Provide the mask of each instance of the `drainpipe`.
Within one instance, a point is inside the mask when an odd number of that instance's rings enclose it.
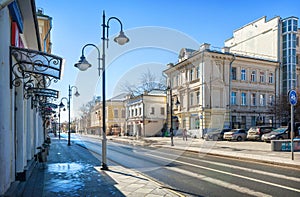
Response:
[[[15,0],[1,0],[0,3],[0,10],[1,10],[7,6]]]
[[[233,57],[229,65],[229,106],[228,104],[229,108],[229,118],[230,128],[233,129],[231,113],[231,90],[232,74],[232,63],[234,62],[236,58],[235,54],[232,55]]]

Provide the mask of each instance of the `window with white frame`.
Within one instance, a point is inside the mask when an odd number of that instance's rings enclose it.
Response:
[[[165,115],[165,108],[163,107],[160,108],[161,114],[161,115]]]
[[[153,115],[155,112],[155,108],[153,107],[151,107],[151,112],[149,113]]]
[[[260,83],[264,83],[265,81],[265,74],[262,70],[260,73]]]
[[[265,94],[260,94],[260,106],[265,106],[266,105],[266,101]]]
[[[193,79],[194,75],[193,77],[194,73],[194,70],[192,69],[190,69],[190,81],[195,80]]]
[[[118,118],[119,117],[118,110],[119,109],[114,109],[114,118]]]
[[[241,104],[242,106],[246,106],[247,104],[247,94],[244,92],[242,92],[241,95]]]
[[[242,81],[246,81],[247,77],[246,79],[246,70],[247,69],[243,68],[241,70],[241,79]]]
[[[237,97],[237,92],[232,92],[231,95],[231,105],[236,105],[237,104],[237,100],[236,95]]]
[[[194,93],[192,93],[194,92],[190,93],[190,106],[193,106],[194,104]]]
[[[139,115],[138,114],[138,109],[136,107],[135,112],[135,116]]]
[[[272,84],[273,84],[274,78],[273,73],[269,73],[269,83]]]
[[[252,106],[256,106],[256,93],[252,93],[251,96],[251,104]]]
[[[197,99],[196,97],[197,101],[197,104],[200,104],[200,92],[199,91],[195,94],[197,94]]]
[[[122,109],[121,114],[122,118],[126,118],[126,113],[125,109]]]
[[[196,77],[197,79],[200,78],[201,73],[200,66],[197,66],[196,71]]]
[[[254,69],[251,73],[251,82],[256,82],[256,71]]]
[[[236,80],[237,78],[237,77],[236,74],[237,76],[236,70],[238,70],[234,67],[232,67],[232,73],[231,74],[232,80]]]
[[[140,106],[139,110],[139,114],[141,117],[142,113],[142,108]]]

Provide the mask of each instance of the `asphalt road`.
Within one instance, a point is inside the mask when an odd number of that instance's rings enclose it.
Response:
[[[137,170],[148,176],[181,193],[188,196],[280,196],[300,196],[300,170],[270,165],[220,157],[211,156],[165,148],[156,148],[142,147],[109,142],[107,153],[108,160],[115,162],[125,167]],[[101,154],[101,140],[91,138],[83,137],[74,141],[95,152]]]

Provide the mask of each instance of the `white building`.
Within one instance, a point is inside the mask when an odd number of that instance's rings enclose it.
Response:
[[[46,138],[46,128],[49,123],[49,117],[53,112],[52,107],[56,107],[48,103],[50,97],[58,98],[58,91],[48,89],[45,82],[49,82],[60,79],[61,74],[62,58],[42,52],[41,40],[37,20],[35,3],[31,0],[18,0],[14,1],[8,0],[1,1],[0,14],[0,58],[1,62],[0,71],[0,120],[0,186],[0,196],[5,195],[10,195],[12,191],[20,181],[25,181],[30,175],[32,168],[36,165],[35,156],[38,151],[37,147],[42,146]],[[47,63],[49,58],[56,62]],[[48,77],[43,77],[48,73]],[[39,61],[39,64],[34,63]]]
[[[153,90],[153,91],[137,96],[129,98],[125,101],[126,111],[126,130],[125,134],[129,135],[147,137],[151,136],[160,135],[163,127],[166,122],[167,111],[166,106],[166,95],[164,92],[160,91]]]
[[[229,52],[228,48],[224,48],[222,52],[220,51],[211,50],[209,44],[202,44],[199,50],[194,51],[182,49],[179,55],[179,62],[175,64],[169,64],[167,70],[163,71],[168,77],[170,87],[172,91],[172,101],[179,99],[180,106],[173,105],[173,112],[172,117],[179,120],[179,129],[186,128],[192,136],[201,137],[208,129],[228,127],[241,127],[248,128],[251,126],[256,125],[258,120],[262,120],[266,124],[273,124],[274,120],[274,114],[270,111],[275,92],[275,72],[279,62],[271,60],[234,54]]]
[[[272,60],[280,62],[280,65],[278,73],[278,81],[279,83],[277,93],[287,94],[290,89],[295,89],[297,85],[296,67],[299,67],[299,51],[295,50],[299,48],[298,17],[294,17],[294,16],[282,19],[278,16],[266,21],[266,17],[263,17],[243,26],[233,32],[233,37],[225,41],[225,46],[230,48],[230,51],[233,53],[255,57]],[[299,80],[299,74],[298,76],[298,82]]]

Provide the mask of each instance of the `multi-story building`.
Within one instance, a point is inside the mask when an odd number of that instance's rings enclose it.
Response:
[[[128,135],[147,137],[151,136],[160,135],[166,121],[167,110],[166,109],[166,94],[162,91],[152,90],[141,95],[128,98],[125,102],[126,110],[126,130],[125,134]]]
[[[106,134],[109,135],[120,135],[124,133],[125,127],[125,119],[126,117],[125,112],[124,101],[126,98],[126,94],[121,94],[119,95],[114,97],[106,101],[106,121],[105,119],[106,127]],[[88,133],[99,135],[103,134],[102,133],[102,123],[103,125],[102,118],[102,102],[98,101],[100,102],[96,102],[96,104],[91,111],[90,115],[91,117],[91,124],[89,128],[88,129]]]
[[[273,60],[280,62],[280,66],[278,72],[278,84],[279,82],[277,94],[286,94],[291,89],[295,89],[297,84],[296,69],[297,56],[296,53],[296,47],[299,47],[298,18],[296,17],[290,17],[282,19],[278,16],[267,21],[265,16],[248,24],[234,31],[233,37],[225,41],[225,46],[230,48],[230,51],[233,53]],[[299,49],[298,51],[298,58],[299,56]]]
[[[174,109],[168,111],[173,111],[172,117],[179,120],[179,129],[187,128],[193,136],[202,137],[208,128],[237,127],[249,128],[251,126],[256,125],[258,121],[272,124],[274,120],[274,115],[271,110],[275,93],[275,72],[278,67],[278,61],[243,55],[239,55],[229,52],[229,49],[225,47],[222,52],[220,51],[210,50],[210,44],[203,44],[197,51],[183,49],[180,51],[178,64],[168,64],[168,69],[163,72],[168,76],[169,85],[172,91],[172,100],[179,99],[180,106],[173,105]]]
[[[39,150],[37,148],[42,146],[46,138],[46,128],[50,123],[50,118],[56,105],[49,103],[50,98],[58,98],[58,91],[48,88],[52,81],[58,81],[61,76],[62,58],[43,52],[40,37],[38,20],[35,11],[36,9],[34,0],[5,0],[1,1],[0,14],[0,28],[1,32],[0,37],[0,56],[1,64],[0,71],[1,75],[0,80],[0,150],[0,195],[10,196],[13,189],[20,189],[23,187],[17,187],[20,182],[27,180],[32,170],[36,165],[35,158]]]

